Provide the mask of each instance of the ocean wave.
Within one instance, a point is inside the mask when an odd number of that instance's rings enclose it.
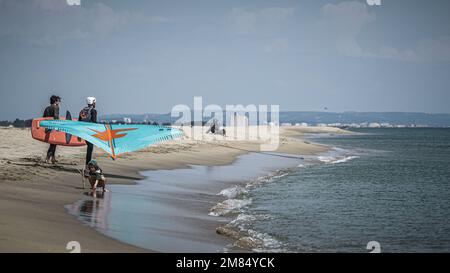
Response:
[[[237,186],[235,186],[228,188],[225,189],[218,193],[217,195],[221,195],[230,199],[233,199],[240,196],[244,195],[248,193],[248,190],[247,190],[241,186],[235,185]]]
[[[291,173],[291,169],[273,171],[267,175],[258,177],[251,180],[245,185],[237,185],[224,189],[217,194],[226,197],[227,199],[218,203],[210,209],[209,215],[217,217],[226,215],[232,213],[239,213],[236,218],[224,226],[217,228],[216,232],[221,235],[235,239],[235,241],[230,247],[247,249],[256,252],[283,252],[282,247],[283,244],[265,233],[261,233],[251,229],[252,223],[258,220],[268,220],[274,217],[268,214],[262,215],[253,215],[242,213],[246,207],[252,203],[252,199],[248,197],[250,190],[279,179]]]
[[[247,198],[249,199],[228,199],[215,205],[215,206],[210,209],[210,211],[209,215],[212,216],[222,216],[228,214],[232,212],[237,212],[242,208],[249,205],[252,201],[251,198]]]
[[[283,177],[287,175],[289,175],[292,170],[286,169],[288,170],[278,170],[274,171],[267,175],[258,177],[259,178],[254,179],[249,181],[245,186],[246,189],[251,189],[273,181]]]
[[[337,156],[339,157],[331,156],[318,156],[317,159],[322,162],[328,164],[334,164],[343,163],[349,161],[353,159],[359,158],[359,156]]]
[[[339,159],[333,162],[333,164],[339,163],[343,163],[353,159],[359,158],[359,156],[348,156],[346,157],[345,157],[341,159]]]
[[[269,214],[263,214],[253,215],[244,213],[240,213],[236,218],[229,223],[230,226],[236,227],[240,229],[241,230],[245,230],[248,224],[257,220],[269,220],[273,218],[273,216]]]
[[[241,213],[232,221],[226,225],[216,229],[217,233],[234,239],[235,241],[231,245],[231,247],[251,250],[255,252],[286,252],[285,244],[266,233],[259,232],[251,228],[250,229],[251,223],[257,220],[267,220],[273,217],[267,214],[257,215],[253,215]]]
[[[246,232],[250,235],[249,237],[259,241],[260,242],[261,242],[259,246],[254,247],[252,250],[256,252],[286,252],[283,248],[284,246],[285,245],[268,234],[267,233],[263,233],[250,229]]]

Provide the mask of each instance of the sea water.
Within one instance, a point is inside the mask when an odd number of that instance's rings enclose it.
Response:
[[[311,141],[322,143],[334,147],[333,152],[317,157],[317,161],[311,160],[271,180],[246,192],[245,197],[253,202],[240,211],[240,215],[231,224],[242,230],[249,230],[275,240],[277,244],[267,244],[255,250],[264,251],[326,252],[368,252],[367,243],[375,240],[382,252],[450,252],[450,129],[430,129],[426,128],[402,129],[359,129],[355,135],[331,135],[320,137],[311,137]]]
[[[68,211],[90,226],[109,236],[134,245],[159,251],[178,252],[256,251],[279,252],[368,252],[367,243],[375,241],[381,252],[450,252],[450,129],[400,129],[361,129],[350,135],[311,135],[306,141],[322,143],[331,146],[331,150],[323,154],[290,158],[260,153],[252,153],[238,157],[234,164],[225,166],[193,166],[184,169],[151,171],[143,173],[147,178],[136,185],[110,185],[111,192],[100,198],[87,197],[67,207]],[[215,229],[220,226],[239,233],[242,240],[217,235]]]

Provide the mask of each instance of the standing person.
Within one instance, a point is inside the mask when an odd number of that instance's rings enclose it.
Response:
[[[61,101],[61,97],[54,95],[53,94],[50,98],[50,105],[45,108],[43,115],[43,117],[51,117],[55,119],[59,119],[59,105]],[[55,152],[56,154],[56,144],[50,144],[49,148],[48,149],[46,158],[45,163],[49,163],[51,161],[53,165],[57,162]],[[50,133],[51,131],[47,132]]]
[[[78,121],[79,120],[80,121],[88,122],[97,123],[97,110],[95,109],[96,103],[96,98],[94,97],[87,97],[86,100],[87,106],[83,108],[80,112]],[[93,148],[93,144],[87,141],[86,140],[87,145],[87,149],[84,174],[85,177],[89,177],[89,170],[88,165],[89,163],[92,159]]]

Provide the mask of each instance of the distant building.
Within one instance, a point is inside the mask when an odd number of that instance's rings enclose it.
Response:
[[[340,123],[331,123],[327,125],[330,127],[340,127],[343,125]]]
[[[132,121],[131,118],[125,117],[123,119],[124,123],[129,124],[131,124]]]
[[[373,122],[369,124],[368,127],[371,128],[381,128],[381,125],[380,124],[376,122]]]

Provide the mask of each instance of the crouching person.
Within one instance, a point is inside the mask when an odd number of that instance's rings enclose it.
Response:
[[[98,187],[102,188],[103,192],[107,192],[106,185],[106,179],[101,168],[100,168],[95,160],[91,160],[88,164],[89,172],[89,180],[91,187],[91,189],[94,193]]]

